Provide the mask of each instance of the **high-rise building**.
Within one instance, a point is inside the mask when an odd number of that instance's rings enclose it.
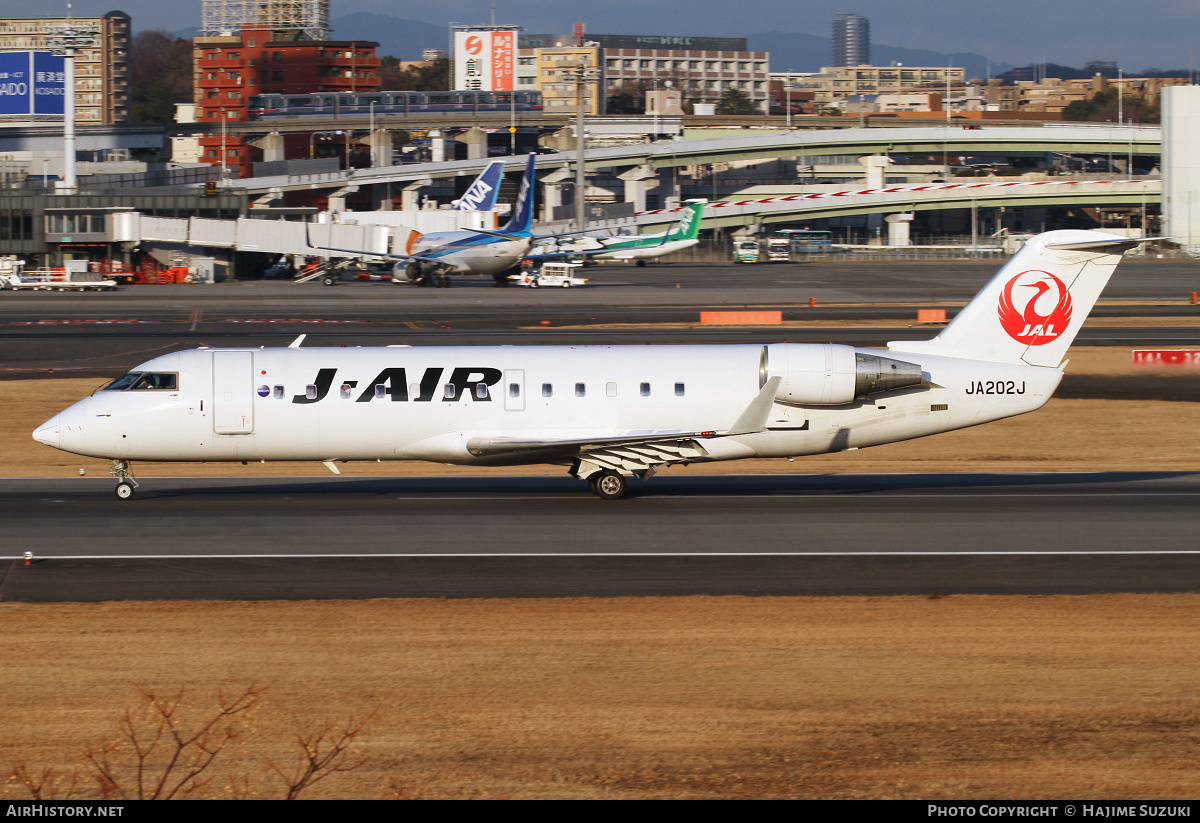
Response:
[[[832,24],[832,48],[833,66],[870,65],[870,31],[868,19],[854,14],[842,13],[836,16]]]
[[[75,92],[76,122],[82,125],[103,125],[129,122],[128,52],[130,41],[131,18],[123,12],[113,11],[99,17],[76,17],[70,20],[62,17],[42,17],[8,18],[0,20],[0,51],[47,51],[52,49],[56,30],[69,22],[81,28],[92,29],[98,33],[93,46],[81,48],[75,56]]]

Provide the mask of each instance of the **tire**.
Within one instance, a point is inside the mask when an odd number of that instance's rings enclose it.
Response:
[[[611,470],[605,470],[598,475],[593,490],[596,495],[604,500],[616,500],[622,498],[627,493],[627,482],[624,476]]]
[[[569,280],[565,280],[561,285],[562,288],[568,288],[572,285],[571,284]]]
[[[327,286],[333,286],[337,284],[337,279],[332,276],[326,276],[322,278],[322,283]]]
[[[116,487],[115,492],[116,497],[121,500],[127,500],[133,497],[134,493],[134,486],[129,481],[120,481]]]
[[[636,262],[636,266],[639,267],[645,267],[647,262],[643,259],[638,259]]]

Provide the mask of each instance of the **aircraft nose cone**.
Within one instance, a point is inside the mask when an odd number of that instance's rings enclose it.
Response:
[[[55,416],[34,431],[32,436],[36,441],[55,448],[59,448],[61,440],[60,425],[59,418]]]

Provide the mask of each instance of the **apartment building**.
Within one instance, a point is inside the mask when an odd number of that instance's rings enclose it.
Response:
[[[838,108],[845,99],[853,95],[868,95],[924,91],[941,93],[949,98],[949,105],[966,94],[965,69],[960,67],[861,66],[823,67],[819,73],[795,79],[794,87],[814,92],[814,101],[818,110]]]
[[[17,17],[0,19],[0,51],[50,51],[56,28],[72,23],[75,27],[97,31],[95,45],[78,50],[75,59],[75,92],[76,122],[81,125],[109,125],[129,122],[130,100],[128,58],[131,34],[131,18],[123,12],[113,11],[98,17]]]
[[[250,97],[267,93],[298,94],[320,92],[369,92],[378,90],[380,61],[374,54],[379,43],[367,41],[278,40],[276,31],[247,29],[233,35],[195,37],[193,67],[196,117],[198,122],[234,122],[246,120]],[[256,150],[246,144],[235,128],[225,133],[201,138],[201,161],[238,168],[240,176],[249,176],[251,164],[259,159]]]

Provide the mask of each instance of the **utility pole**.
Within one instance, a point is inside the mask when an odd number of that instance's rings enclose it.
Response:
[[[565,70],[564,74],[576,83],[577,103],[577,119],[575,185],[575,211],[577,230],[584,231],[588,225],[585,211],[585,189],[586,185],[585,166],[585,117],[589,85],[600,81],[600,72],[598,68],[589,66],[587,60],[581,56],[579,66]]]
[[[64,25],[50,27],[49,44],[54,52],[64,55],[64,165],[63,180],[56,186],[61,194],[75,193],[77,186],[76,166],[75,87],[74,58],[79,49],[95,45],[99,29],[76,25],[70,16],[70,8],[68,4],[68,20]]]

